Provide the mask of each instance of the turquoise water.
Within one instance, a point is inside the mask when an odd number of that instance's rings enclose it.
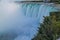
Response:
[[[27,31],[28,33],[26,34],[26,39],[24,38],[24,39],[23,38],[21,40],[31,40],[31,38],[36,34],[37,31],[37,27],[38,27],[39,23],[43,22],[43,16],[49,16],[49,14],[50,12],[56,12],[56,11],[59,11],[55,8],[53,6],[45,5],[44,4],[34,4],[34,3],[32,3],[31,4],[29,3],[29,4],[22,4],[20,5],[21,8],[20,9],[21,11],[20,11],[22,13],[22,15],[26,16],[27,17],[29,18],[35,19],[32,21],[37,22],[35,24],[32,22],[32,24],[33,26],[31,27],[31,25],[27,25],[30,26],[31,28],[29,29],[30,31],[29,32]],[[19,36],[16,38],[16,40],[19,40],[21,38],[21,36]],[[37,21],[34,21],[37,20]],[[30,21],[31,22],[31,21]],[[34,24],[34,25],[33,24]]]
[[[39,4],[35,3],[37,4],[33,3],[30,4],[31,3],[29,3],[27,4],[23,4],[20,6],[23,14],[24,15],[28,17],[35,18],[39,20],[41,22],[42,22],[43,16],[48,16],[50,12],[54,12],[59,10],[50,5],[49,7],[49,5]]]
[[[0,35],[4,36],[0,40],[4,39],[3,40],[7,40],[8,39],[8,40],[31,40],[32,37],[34,37],[35,34],[37,33],[37,29],[39,27],[39,23],[43,22],[43,16],[49,16],[49,13],[54,11],[59,11],[55,8],[51,6],[48,5],[45,5],[45,4],[36,4],[36,3],[34,4],[35,3],[23,4],[23,3],[22,4],[15,4],[16,3],[2,2],[0,3],[0,13],[1,15],[0,15]],[[8,35],[8,36],[7,35]],[[1,36],[0,36],[1,37]],[[13,36],[13,37],[12,37]],[[7,38],[8,37],[8,38]]]

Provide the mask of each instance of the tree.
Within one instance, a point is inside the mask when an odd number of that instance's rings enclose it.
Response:
[[[44,17],[44,19],[43,23],[40,23],[40,27],[37,29],[39,29],[37,35],[35,35],[35,37],[31,40],[55,40],[60,37],[60,24],[60,20],[58,19],[59,21],[57,21],[57,16],[59,15],[56,16],[54,12],[52,15]],[[58,17],[59,19],[60,17]]]
[[[60,0],[50,0],[50,2],[57,3],[59,3],[60,5]]]

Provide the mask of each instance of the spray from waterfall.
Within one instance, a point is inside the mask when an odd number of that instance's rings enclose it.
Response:
[[[10,40],[14,39],[12,40],[31,40],[32,37],[36,34],[37,30],[37,28],[40,22],[42,22],[43,16],[49,15],[49,12],[52,11],[58,11],[54,8],[46,5],[38,4],[17,4],[13,2],[11,1],[13,0],[1,0],[0,5],[0,35],[3,34],[7,34],[5,33],[12,35],[13,37],[14,38],[10,38],[9,36]],[[5,38],[4,40],[6,40]],[[15,37],[15,35],[16,35],[16,36]]]

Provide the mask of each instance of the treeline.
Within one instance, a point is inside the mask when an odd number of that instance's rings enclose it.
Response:
[[[59,3],[60,3],[60,0],[50,0],[50,2]]]
[[[39,29],[37,34],[36,34],[34,38],[31,39],[34,40],[57,40],[60,36],[60,12],[54,12],[50,13],[50,16],[48,16],[44,17],[44,19],[43,23],[40,23],[40,27],[37,29]]]

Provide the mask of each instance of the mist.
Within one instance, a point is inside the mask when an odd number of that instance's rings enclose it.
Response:
[[[36,18],[34,18],[28,17],[22,14],[24,13],[20,10],[23,10],[21,9],[21,5],[19,6],[20,5],[13,3],[15,2],[10,2],[6,0],[1,0],[0,5],[0,35],[4,34],[8,35],[12,35],[14,37],[12,38],[9,37],[10,40],[13,40],[11,39],[16,40],[31,40],[31,39],[33,36],[34,33],[35,35],[37,27],[39,23]],[[2,38],[5,40],[7,39],[5,39],[4,38],[4,37]],[[15,35],[16,35],[16,36],[15,37]]]
[[[13,2],[12,0],[2,0],[0,1],[0,35],[4,34],[4,35],[8,35],[9,38],[9,40],[12,40],[13,39],[13,40],[31,40],[32,37],[34,37],[35,34],[37,33],[37,29],[38,29],[39,25],[40,22],[44,21],[42,19],[43,19],[43,16],[49,15],[49,13],[50,11],[56,11],[56,9],[52,7],[46,5],[39,5],[39,4],[29,4],[29,5],[28,4],[17,4]],[[26,5],[28,5],[27,7]],[[11,36],[10,38],[9,36]],[[35,5],[33,6],[33,5]],[[35,8],[34,8],[35,7]],[[4,38],[4,37],[3,38]],[[5,40],[5,39],[4,40]]]

